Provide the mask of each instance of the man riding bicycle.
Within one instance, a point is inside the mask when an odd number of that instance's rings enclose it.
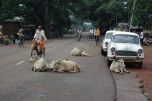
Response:
[[[32,45],[31,58],[32,61],[32,53],[34,49],[37,53],[37,55],[41,56],[41,54],[45,55],[45,43],[47,40],[46,35],[45,37],[45,33],[40,24],[38,27],[38,28],[35,33],[34,38],[32,41]]]

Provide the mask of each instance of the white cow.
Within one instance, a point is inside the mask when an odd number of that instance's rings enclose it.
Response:
[[[67,60],[63,60],[60,59],[58,60],[51,61],[50,65],[49,63],[49,69],[53,70],[55,72],[71,72],[69,73],[76,72],[80,72],[80,67],[76,62]]]
[[[123,59],[121,59],[116,61],[114,60],[110,66],[110,70],[117,73],[121,73],[125,72],[130,73],[126,70],[125,65]]]
[[[42,57],[40,58],[36,61],[33,63],[32,71],[37,72],[42,72],[47,71],[49,66],[48,65],[47,61],[43,58]]]
[[[87,49],[81,48],[80,49],[76,47],[71,51],[71,55],[76,56],[89,56],[87,51],[85,50]]]

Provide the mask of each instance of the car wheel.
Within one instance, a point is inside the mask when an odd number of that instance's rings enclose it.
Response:
[[[104,52],[102,48],[101,50],[101,54],[104,55]]]
[[[143,62],[138,62],[140,63],[137,63],[138,68],[142,68],[143,64]]]
[[[108,58],[107,60],[107,64],[109,68],[110,66],[112,62],[112,60],[111,62]]]
[[[106,56],[106,52],[102,49],[101,50],[101,54],[104,56]]]

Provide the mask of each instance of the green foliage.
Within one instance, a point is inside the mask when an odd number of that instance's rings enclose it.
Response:
[[[33,24],[37,24],[35,25],[41,24],[45,26],[47,28],[48,25],[53,24],[55,28],[55,30],[62,32],[69,29],[72,23],[73,24],[77,25],[81,25],[85,22],[92,22],[93,25],[102,27],[107,26],[116,27],[117,22],[121,22],[123,21],[128,22],[129,19],[131,15],[134,0],[35,0],[0,0],[0,20],[1,22],[7,20],[5,19],[10,19],[15,17],[18,16],[22,17],[26,23]],[[152,10],[152,0],[137,0],[136,6],[135,8],[133,21],[134,25],[139,25],[147,27],[147,26],[151,26],[150,20],[151,22],[152,18],[152,17],[149,17],[149,14],[152,13],[151,8]],[[125,6],[124,2],[128,1],[126,5]]]
[[[152,16],[149,15],[152,14],[152,0],[145,0],[147,1],[143,0],[137,0],[135,9],[134,14],[134,21],[133,19],[134,23],[133,24],[135,25],[142,26],[146,28],[152,26],[152,22],[151,24],[152,20]]]
[[[1,0],[0,3],[0,15],[1,13],[0,17],[0,21],[2,21],[9,18],[13,18],[16,14],[17,15],[18,8],[17,10],[16,6],[17,6],[14,0]],[[11,8],[14,7],[14,9]]]

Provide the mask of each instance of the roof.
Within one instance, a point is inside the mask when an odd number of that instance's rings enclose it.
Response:
[[[126,32],[118,31],[120,32],[116,32],[112,35],[122,34],[123,35],[131,35],[138,36],[138,34],[130,32]]]
[[[121,32],[118,30],[110,30],[106,31],[106,33],[115,32]]]
[[[15,17],[11,19],[7,19],[3,22],[23,22],[25,20],[23,18],[19,17]]]

